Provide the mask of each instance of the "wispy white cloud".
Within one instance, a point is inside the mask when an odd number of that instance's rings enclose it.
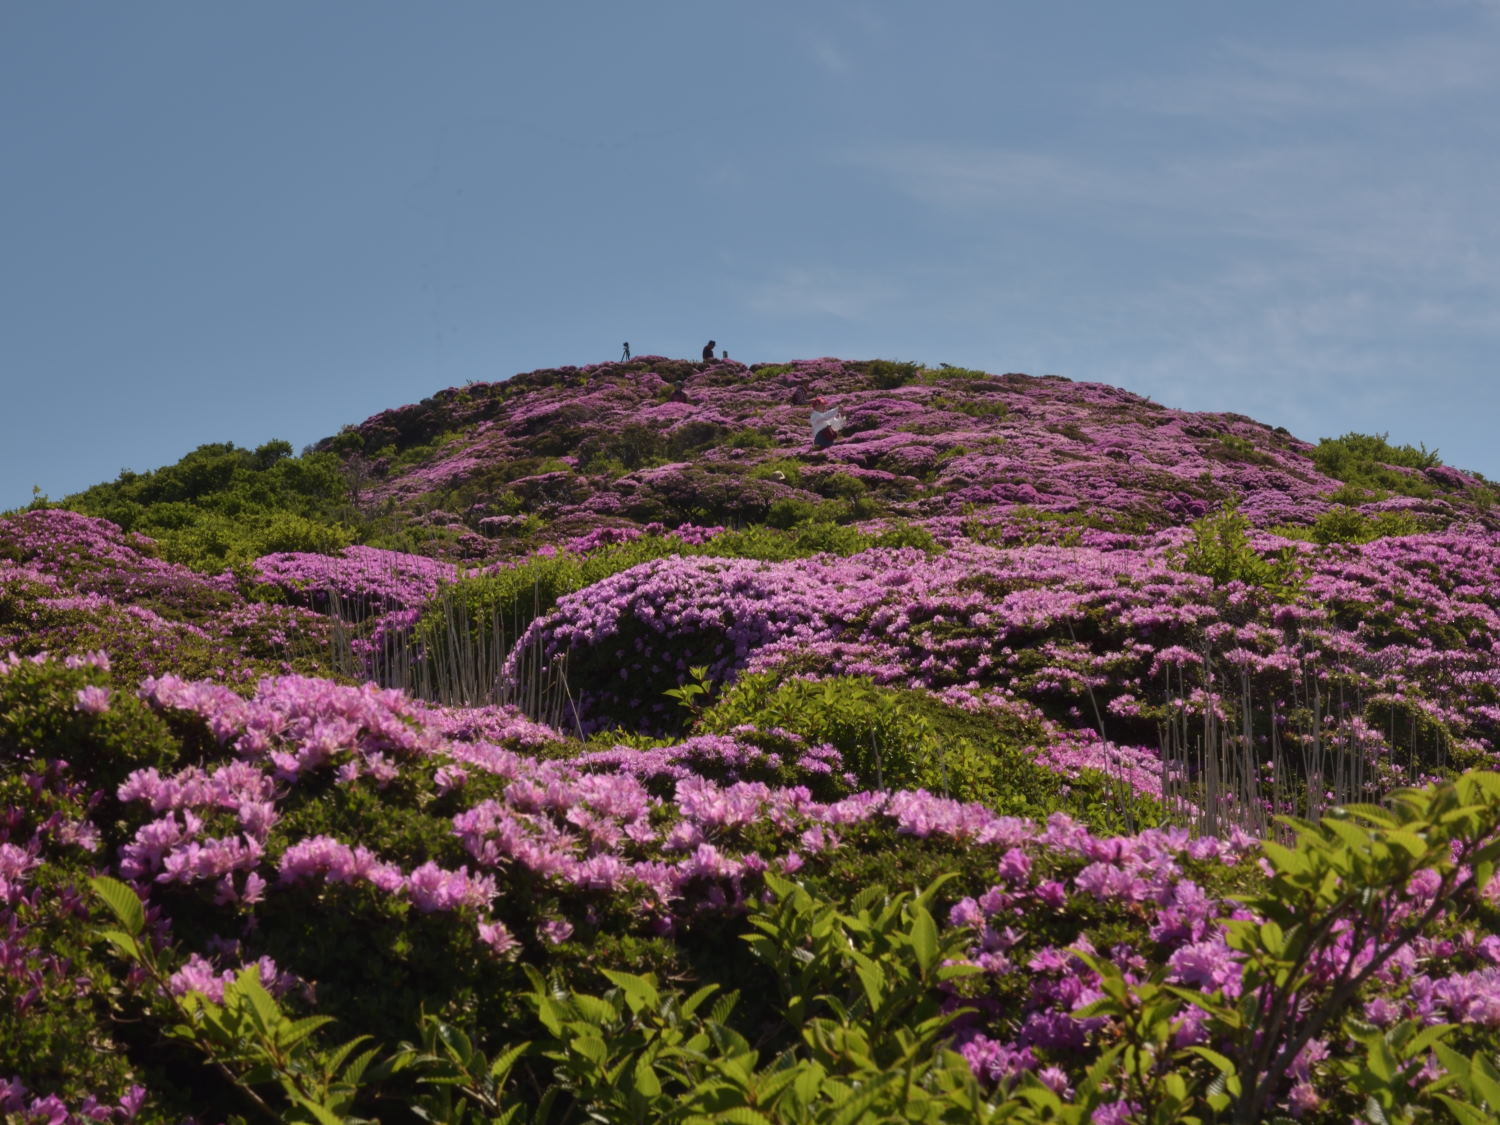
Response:
[[[1214,117],[1298,113],[1323,113],[1403,107],[1456,95],[1490,93],[1500,88],[1500,41],[1487,26],[1468,34],[1435,34],[1363,44],[1316,47],[1267,46],[1230,40],[1222,43],[1212,59],[1212,66],[1180,74],[1143,77],[1097,91],[1102,100],[1161,113]]]
[[[787,267],[775,275],[751,285],[746,295],[746,303],[755,313],[777,317],[821,317],[849,321],[862,321],[899,298],[899,287],[880,277],[866,273],[825,266]]]
[[[826,73],[837,76],[845,75],[853,71],[853,63],[848,54],[831,40],[822,37],[809,35],[804,38],[804,49],[814,62]]]

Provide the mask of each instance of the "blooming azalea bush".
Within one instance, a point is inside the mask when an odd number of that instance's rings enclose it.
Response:
[[[311,455],[205,447],[176,467],[91,490],[82,513],[42,506],[0,521],[0,786],[0,1110],[15,1120],[525,1120],[1478,1121],[1500,1109],[1495,871],[1500,795],[1489,773],[1500,734],[1500,564],[1489,482],[1359,434],[1315,447],[1237,416],[1184,414],[1107,386],[888,363],[693,364],[650,358],[459,388],[353,426]],[[850,425],[828,450],[809,448],[806,399],[837,399]],[[253,494],[256,516],[231,543],[222,521]]]

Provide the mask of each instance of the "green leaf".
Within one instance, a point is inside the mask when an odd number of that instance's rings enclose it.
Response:
[[[1187,1047],[1187,1052],[1198,1056],[1206,1060],[1224,1075],[1230,1075],[1235,1073],[1237,1068],[1234,1062],[1226,1056],[1209,1048],[1200,1046]]]
[[[592,1062],[601,1065],[605,1062],[608,1056],[608,1049],[604,1040],[596,1034],[589,1033],[577,1036],[571,1040],[569,1045],[575,1053]]]
[[[1494,1070],[1483,1056],[1476,1053],[1470,1070],[1468,1082],[1471,1092],[1481,1098],[1489,1110],[1500,1113],[1500,1080],[1497,1080]]]
[[[133,889],[119,880],[106,876],[91,878],[90,884],[95,893],[131,936],[138,936],[145,927],[145,915],[143,904]]]
[[[589,1022],[598,1026],[610,1025],[617,1020],[618,1014],[612,1005],[602,998],[583,993],[575,993],[570,998],[571,1003],[575,1006],[580,1016]]]
[[[1475,1107],[1468,1102],[1462,1101],[1445,1094],[1440,1093],[1435,1096],[1444,1104],[1455,1119],[1462,1125],[1493,1125],[1494,1118],[1487,1112]]]
[[[931,914],[922,905],[912,905],[913,920],[910,938],[921,971],[924,976],[931,971],[939,956],[939,947],[937,927]]]
[[[325,1106],[299,1095],[292,1094],[291,1099],[293,1103],[308,1114],[312,1120],[321,1125],[345,1125],[344,1118],[332,1112]]]
[[[863,958],[856,965],[856,972],[871,1009],[879,1009],[885,988],[885,978],[880,966]]]
[[[829,1119],[829,1125],[853,1125],[864,1118],[866,1112],[888,1086],[902,1079],[902,1074],[898,1071],[889,1071],[872,1078],[840,1105],[833,1117]]]
[[[237,995],[247,1001],[253,1018],[259,1031],[267,1033],[282,1021],[283,1017],[276,1002],[266,990],[260,980],[258,967],[251,965],[242,969],[235,982],[226,986],[226,1007],[232,995]]]
[[[494,1059],[489,1068],[489,1076],[498,1081],[503,1081],[515,1063],[530,1046],[530,1042],[526,1041],[508,1049]]]
[[[659,991],[649,977],[602,968],[601,973],[614,984],[621,989],[632,1012],[639,1013],[644,1009],[657,1007],[660,1001]]]
[[[1404,1051],[1407,1057],[1413,1057],[1431,1048],[1441,1039],[1454,1029],[1456,1025],[1444,1023],[1426,1026],[1413,1037],[1404,1047]]]
[[[100,932],[98,936],[103,940],[111,944],[125,956],[133,960],[140,960],[141,950],[136,938],[121,930],[106,930]]]
[[[817,1094],[827,1075],[825,1068],[816,1061],[811,1061],[798,1069],[794,1083],[794,1090],[799,1100],[804,1104],[810,1104]]]
[[[288,1022],[278,1029],[276,1039],[279,1046],[288,1050],[296,1046],[326,1024],[333,1022],[332,1016],[310,1016],[297,1020]]]
[[[654,1099],[660,1096],[662,1092],[662,1086],[648,1058],[641,1056],[636,1061],[633,1072],[634,1089],[647,1099]]]

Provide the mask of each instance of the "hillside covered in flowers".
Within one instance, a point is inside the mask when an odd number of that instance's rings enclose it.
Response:
[[[1429,453],[1358,433],[1311,443],[1236,415],[1182,413],[1105,385],[879,361],[744,365],[646,358],[455,388],[355,424],[312,448],[204,446],[179,462],[0,518],[0,924],[0,1108],[17,1120],[909,1121],[1477,1121],[1500,1112],[1500,882],[1500,511],[1496,486]],[[810,412],[837,406],[847,421],[831,445],[813,444]]]

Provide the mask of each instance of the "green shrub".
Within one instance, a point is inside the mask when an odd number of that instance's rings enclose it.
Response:
[[[865,495],[869,488],[863,480],[843,471],[820,475],[813,483],[813,488],[822,496],[834,499],[854,500]]]
[[[1263,558],[1250,544],[1248,534],[1251,525],[1234,503],[1228,503],[1219,511],[1202,517],[1192,525],[1193,537],[1183,551],[1177,553],[1176,564],[1185,570],[1209,577],[1217,587],[1238,581],[1248,586],[1263,588],[1277,596],[1290,597],[1300,581],[1300,572],[1293,553],[1288,548],[1275,560]]]
[[[773,435],[757,428],[744,428],[731,432],[725,439],[725,443],[728,447],[738,449],[765,449],[774,448],[777,444]]]
[[[1418,473],[1399,471],[1431,468],[1442,464],[1436,450],[1428,451],[1425,446],[1389,445],[1386,434],[1372,435],[1350,432],[1339,438],[1321,438],[1312,455],[1314,463],[1320,472],[1361,489],[1392,492],[1424,498],[1434,496],[1436,489],[1430,479]]]
[[[989,372],[945,364],[940,364],[938,368],[922,370],[920,381],[926,384],[941,384],[947,382],[959,384],[968,382],[989,381],[995,379]]]
[[[1380,538],[1406,536],[1420,534],[1423,529],[1417,517],[1409,511],[1384,511],[1370,516],[1344,503],[1330,508],[1319,515],[1311,527],[1279,527],[1272,530],[1283,537],[1309,540],[1325,545],[1339,543],[1361,544]]]
[[[11,770],[35,761],[63,760],[110,794],[133,769],[165,766],[176,759],[178,748],[165,723],[138,698],[133,690],[113,689],[108,673],[87,664],[72,668],[53,660],[34,662],[27,660],[0,673],[0,757]],[[97,713],[87,709],[79,694],[86,690],[103,693],[105,709]]]
[[[878,389],[891,389],[908,384],[918,378],[922,372],[921,366],[916,363],[884,360],[875,360],[851,365],[857,370],[862,370]]]
[[[1077,811],[1098,796],[1088,791],[1092,781],[1074,784],[1075,796],[1065,795],[1063,778],[1035,762],[1024,748],[1040,740],[1040,727],[999,713],[978,716],[940,702],[925,692],[877,685],[867,678],[836,677],[822,680],[784,679],[774,672],[742,677],[700,718],[701,731],[724,733],[743,723],[788,730],[812,742],[833,744],[862,786],[884,788],[924,788],[960,799],[979,801],[1004,814],[1043,817],[1063,806]],[[1089,815],[1096,824],[1101,810],[1096,807]]]
[[[995,396],[972,393],[964,394],[937,394],[928,403],[934,409],[952,411],[976,418],[994,420],[1002,420],[1008,416],[1009,408],[1003,400]],[[944,372],[944,378],[951,378],[950,373]]]
[[[330,553],[366,537],[371,529],[350,503],[355,489],[337,454],[318,451],[293,458],[289,442],[271,441],[252,451],[225,442],[200,446],[175,464],[147,473],[123,472],[116,481],[98,485],[67,498],[63,505],[88,515],[104,518],[156,539],[163,558],[214,574],[272,551],[291,550]]]
[[[765,522],[773,528],[787,529],[804,522],[811,521],[817,518],[820,506],[811,501],[796,497],[783,497],[774,501],[768,509]]]
[[[779,458],[764,461],[754,467],[749,474],[750,479],[774,479],[793,487],[798,486],[801,482],[803,467],[801,462],[791,458]]]

